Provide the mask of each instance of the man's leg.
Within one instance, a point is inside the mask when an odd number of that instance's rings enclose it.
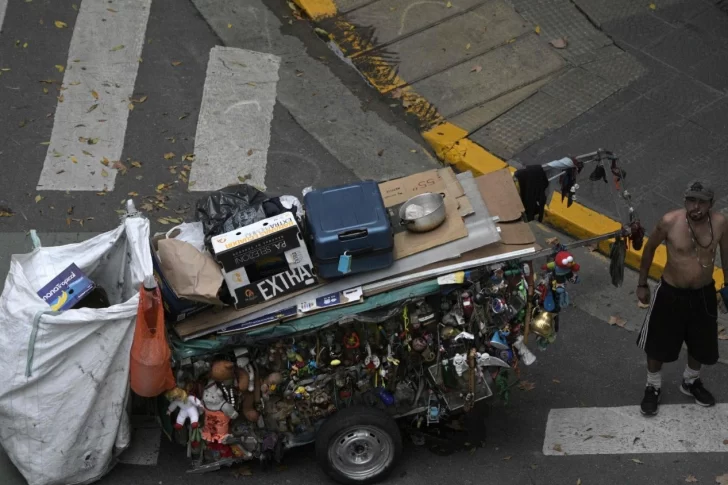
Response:
[[[644,396],[641,405],[641,413],[644,415],[649,416],[657,414],[659,403],[661,396],[661,371],[663,363],[662,362],[648,357],[647,362],[647,379]]]
[[[688,349],[688,361],[684,371],[683,378],[680,388],[681,392],[694,398],[696,403],[702,406],[708,407],[715,404],[715,398],[703,385],[700,375],[701,365],[713,365],[718,361],[717,318],[717,299],[712,283],[703,292],[693,303],[693,307],[698,310],[694,314],[694,321],[692,325],[688,326],[686,334],[686,342]]]

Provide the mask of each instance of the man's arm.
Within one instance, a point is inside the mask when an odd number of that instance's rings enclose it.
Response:
[[[728,284],[728,225],[726,222],[725,218],[723,218],[721,238],[719,243],[720,247],[721,264],[723,272],[724,280],[724,285]]]
[[[657,247],[666,239],[669,227],[669,221],[667,216],[663,216],[652,233],[649,237],[644,247],[641,261],[638,284],[640,286],[645,286],[647,283],[650,268],[652,264]],[[726,249],[728,249],[728,242],[726,245]],[[721,257],[722,255],[723,248],[721,249]],[[723,240],[721,240],[721,244],[723,244]]]

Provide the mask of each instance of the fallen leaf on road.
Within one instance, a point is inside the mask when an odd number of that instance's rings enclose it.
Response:
[[[174,158],[175,154],[174,152],[169,152],[165,154],[164,153],[164,158],[167,160]]]
[[[54,23],[55,26],[60,29],[66,28],[68,27],[66,23],[58,20],[57,19]]]
[[[536,34],[540,34],[541,32],[540,26],[536,25],[534,29],[534,31]]]
[[[134,197],[140,195],[136,192],[132,192],[134,191],[130,192],[129,191],[128,195]]]
[[[114,13],[118,13],[118,11],[112,8],[107,8],[107,11]]]
[[[639,307],[637,308],[645,309],[649,308],[649,304],[647,304],[643,303],[638,300],[637,306]]]
[[[228,29],[232,28],[232,24],[230,23],[228,23],[227,26]]]
[[[643,464],[643,462],[641,460],[634,458],[633,457],[632,461],[637,464]]]
[[[723,334],[719,334],[718,337],[719,340],[728,340],[728,334],[722,333]]]
[[[189,113],[185,113],[178,118],[180,120],[182,120],[189,116]]]
[[[71,159],[72,163],[78,163],[78,161],[76,157],[75,156],[71,156]]]
[[[142,164],[140,162],[136,161],[132,161],[131,164],[133,167],[140,168],[142,167]]]
[[[554,48],[561,49],[566,48],[568,44],[566,38],[558,38],[550,41],[550,43]]]
[[[415,153],[418,151],[414,149],[411,149],[410,152]]]
[[[62,103],[64,101],[64,97],[65,96],[61,95],[57,97],[58,101]]]
[[[534,389],[535,387],[535,383],[527,381],[522,381],[519,386],[519,388],[525,391],[529,391]]]
[[[652,10],[656,10],[656,4],[654,3],[650,3],[649,6],[650,9]]]
[[[717,476],[715,480],[716,482],[717,483],[721,485],[728,485],[728,473],[720,476]]]
[[[618,316],[611,316],[608,323],[611,325],[616,325],[622,328],[626,325],[627,321],[624,319]]]
[[[166,218],[158,218],[157,221],[164,225],[170,224],[170,221]]]
[[[582,482],[580,478],[578,479],[577,480],[576,485],[582,485]]]
[[[97,104],[95,104],[91,106],[87,111],[87,113],[89,113],[93,111],[97,108],[98,108],[99,105]]]
[[[692,483],[698,482],[697,478],[692,475],[688,475],[685,479],[685,482]]]
[[[182,64],[182,62],[180,61],[172,61],[171,64],[172,66],[176,67]]]
[[[117,170],[123,173],[124,173],[129,169],[120,161],[115,161],[112,166],[112,168]]]
[[[4,210],[0,210],[0,217],[11,217],[15,214],[11,212]]]
[[[35,199],[34,199],[36,203],[40,202],[43,198],[42,196],[38,195],[36,195]]]
[[[182,156],[182,161],[194,161],[195,157],[196,156],[192,153],[188,153],[183,155]]]
[[[125,48],[125,46],[123,45],[118,45],[109,50],[112,52],[118,51]]]
[[[560,444],[554,444],[552,447],[553,450],[558,452],[562,452],[562,448]]]
[[[91,94],[95,99],[98,99],[99,97],[98,93],[94,90],[93,91],[92,89]]]
[[[98,196],[104,196],[109,195],[105,192],[99,192],[95,194]]]
[[[104,156],[100,162],[100,163],[108,167],[110,165],[110,161],[105,157]]]
[[[451,8],[453,6],[451,2],[449,0],[446,5],[447,8]]]
[[[606,435],[598,435],[602,438],[607,439],[612,439],[616,437],[612,435],[608,435],[604,434]]]
[[[507,456],[502,458],[503,461],[507,461],[511,460],[512,456]]]
[[[556,237],[552,237],[554,238],[548,238],[545,240],[546,244],[550,245],[551,246],[560,244],[559,243],[559,239]]]
[[[52,152],[53,156],[57,158],[63,156],[60,152],[58,152],[54,149]]]
[[[253,149],[249,149],[247,153],[247,156],[251,156],[253,153]]]
[[[104,169],[102,169],[101,174],[103,177],[107,177],[108,176],[108,172]]]
[[[383,149],[380,149],[377,153],[378,156],[381,157],[383,155],[384,151]]]
[[[559,384],[560,384],[560,380],[556,379],[552,379],[552,382]]]
[[[469,42],[467,45],[466,43],[465,49],[468,50],[471,48],[471,44]]]
[[[153,210],[153,205],[150,203],[145,203],[141,205],[141,209],[148,212]]]
[[[66,68],[62,65],[55,65],[55,67],[59,72],[63,73],[65,69]]]
[[[248,174],[242,176],[238,176],[238,180],[243,183],[250,179],[252,177]]]
[[[723,444],[726,445],[728,445],[728,439],[724,440],[723,439]]]
[[[472,72],[478,73],[482,71],[482,66],[476,65],[478,66],[475,66],[469,71]]]

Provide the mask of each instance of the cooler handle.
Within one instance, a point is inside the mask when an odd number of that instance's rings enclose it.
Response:
[[[365,237],[369,234],[367,229],[361,229],[359,230],[355,230],[339,234],[337,238],[341,241],[348,241]]]

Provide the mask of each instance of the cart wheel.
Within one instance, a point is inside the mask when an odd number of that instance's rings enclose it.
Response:
[[[402,453],[402,438],[396,422],[382,411],[374,408],[355,406],[340,410],[329,418],[322,426],[318,433],[315,445],[317,460],[325,472],[335,481],[344,485],[361,485],[378,483],[391,473]]]

